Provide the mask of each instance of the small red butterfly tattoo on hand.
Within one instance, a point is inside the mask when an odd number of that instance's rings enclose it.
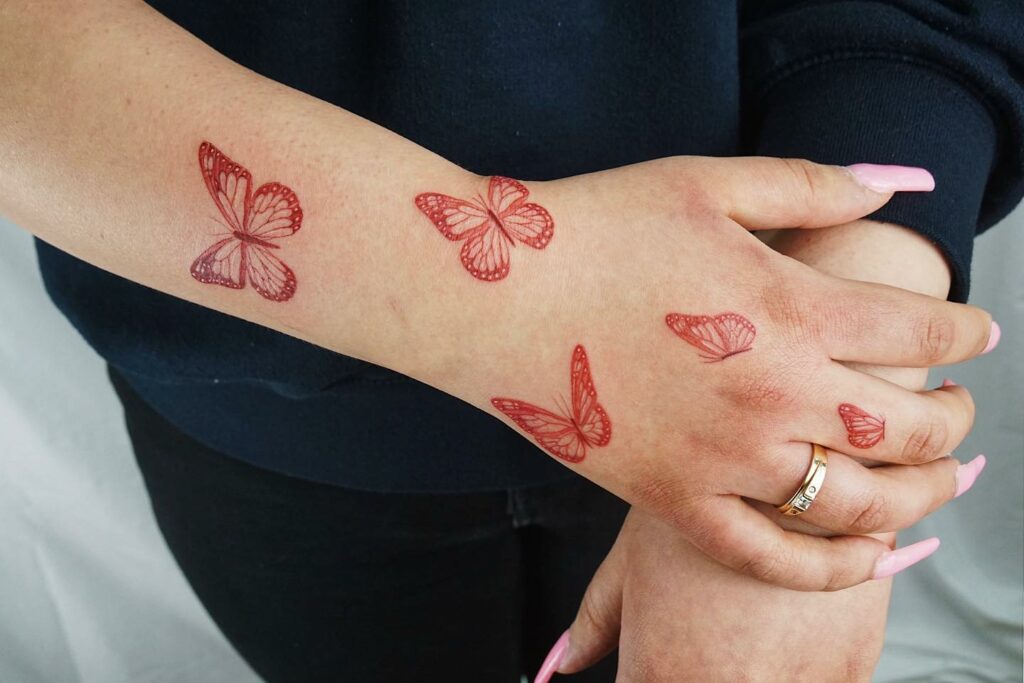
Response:
[[[602,447],[609,443],[611,436],[611,422],[605,410],[598,401],[585,349],[581,344],[574,348],[570,369],[572,402],[571,407],[563,405],[561,415],[523,401],[507,398],[492,398],[492,405],[511,419],[538,442],[549,453],[567,462],[576,463],[583,461],[589,448]]]
[[[268,300],[282,302],[291,299],[298,286],[294,272],[271,251],[281,248],[272,241],[292,235],[301,228],[303,213],[298,199],[291,189],[277,182],[266,183],[253,192],[250,172],[227,157],[209,142],[201,142],[198,154],[199,165],[204,182],[225,223],[226,235],[203,252],[191,265],[191,275],[201,283],[220,285],[235,289],[243,289],[248,281],[259,294]]]
[[[883,416],[876,417],[854,405],[845,403],[838,406],[838,412],[847,430],[849,443],[857,448],[866,449],[872,447],[884,439],[885,429],[885,420]]]
[[[495,281],[505,278],[510,271],[510,247],[515,247],[517,241],[539,250],[545,248],[553,237],[554,222],[547,210],[538,204],[525,202],[530,192],[522,183],[507,177],[493,176],[490,180],[487,196],[464,200],[437,193],[423,193],[414,198],[416,205],[446,238],[453,241],[465,240],[460,255],[462,263],[468,272],[480,280]]]
[[[671,313],[666,316],[665,321],[669,328],[685,341],[698,349],[700,357],[709,363],[718,362],[735,355],[751,350],[756,333],[756,327],[744,316],[734,313],[724,313],[712,316],[706,315],[690,315]]]

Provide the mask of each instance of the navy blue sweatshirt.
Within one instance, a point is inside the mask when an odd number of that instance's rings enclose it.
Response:
[[[153,0],[152,6],[230,58],[269,77],[377,122],[477,173],[547,180],[666,156],[758,154],[806,158],[827,163],[875,162],[924,166],[932,171],[938,184],[933,194],[899,195],[873,217],[911,227],[936,242],[947,256],[953,272],[952,299],[966,299],[973,237],[1008,213],[1024,190],[1024,3],[1019,0],[784,0],[741,3],[724,0],[525,0],[521,2],[381,0]],[[545,482],[571,475],[495,418],[405,377],[137,285],[39,243],[39,262],[51,297],[97,351],[124,375],[144,399],[183,431],[233,457],[284,473],[355,488],[391,491],[485,490]]]

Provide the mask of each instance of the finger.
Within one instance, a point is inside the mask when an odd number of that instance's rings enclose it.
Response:
[[[863,217],[884,205],[896,191],[929,191],[934,188],[934,179],[923,169],[894,166],[858,165],[846,167],[819,164],[801,159],[783,159],[768,157],[735,157],[702,160],[701,175],[714,188],[720,209],[734,220],[749,229],[826,227],[844,223]]]
[[[901,465],[867,468],[845,454],[829,451],[826,477],[809,508],[799,519],[831,532],[849,534],[864,534],[897,531],[911,526],[946,503],[970,489],[985,465],[985,456],[979,456],[970,462],[962,465],[952,458],[945,458],[920,466],[905,466]],[[777,476],[761,477],[751,491],[742,495],[778,506],[791,497],[803,481],[808,465],[806,458],[785,457],[774,466]],[[794,449],[806,457],[810,450],[805,443]]]
[[[961,362],[992,350],[999,340],[1000,329],[987,312],[977,307],[954,303],[884,285],[822,276],[829,281],[816,288],[818,304],[822,313],[824,342],[828,353],[833,359],[889,366],[926,367]]]
[[[786,531],[737,496],[721,495],[712,498],[700,509],[704,511],[696,521],[701,532],[691,535],[691,541],[705,553],[734,570],[771,584],[802,591],[832,591],[854,586],[869,580],[891,576],[932,554],[938,547],[938,538],[891,551],[886,544],[868,536],[839,536],[827,538]]]
[[[917,465],[949,455],[959,446],[974,424],[975,406],[969,390],[961,386],[951,385],[929,391],[913,392],[884,380],[848,368],[838,363],[834,363],[819,374],[821,385],[828,387],[828,395],[818,394],[808,398],[813,402],[803,413],[815,415],[809,419],[803,417],[792,440],[800,442],[815,442],[834,450],[883,462]]]
[[[535,683],[544,683],[555,673],[572,674],[586,669],[600,661],[617,647],[621,623],[622,589],[625,576],[625,555],[616,544],[597,570],[587,589],[574,622],[552,650],[535,679]]]

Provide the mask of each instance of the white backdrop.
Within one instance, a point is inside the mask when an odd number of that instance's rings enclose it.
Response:
[[[103,365],[50,303],[42,288],[29,235],[0,220],[0,683],[147,683],[161,681],[252,683],[258,681],[219,634],[191,592],[158,534]],[[959,683],[1021,681],[1024,610],[1024,379],[1024,209],[978,241],[972,302],[990,309],[1003,326],[1003,342],[995,353],[945,373],[974,392],[980,410],[975,430],[959,454],[964,461],[981,451],[989,456],[989,465],[973,491],[902,536],[904,543],[934,534],[944,539],[939,554],[898,578],[886,649],[876,680],[883,682]]]

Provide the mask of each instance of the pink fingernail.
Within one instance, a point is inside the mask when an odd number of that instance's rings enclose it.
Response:
[[[952,380],[946,377],[943,381],[941,386],[943,387],[958,386],[957,383]]]
[[[999,343],[1001,336],[1001,327],[994,321],[992,321],[990,335],[988,343],[981,353],[986,354],[992,351]]]
[[[924,168],[889,165],[865,164],[861,163],[846,167],[860,184],[873,191],[881,193],[932,191],[935,186],[934,177]]]
[[[568,649],[569,643],[569,631],[567,630],[556,642],[545,659],[533,683],[548,683],[562,662]]]
[[[936,536],[914,544],[884,553],[877,559],[872,578],[876,580],[892,576],[919,562],[933,554],[940,547],[940,540]]]
[[[956,471],[956,492],[954,497],[957,498],[967,492],[973,485],[987,464],[987,460],[984,455],[979,455],[968,463],[959,465]]]

